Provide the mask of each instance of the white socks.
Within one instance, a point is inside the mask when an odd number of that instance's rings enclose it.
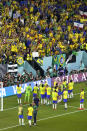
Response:
[[[31,120],[29,120],[29,126],[31,126]]]
[[[18,105],[19,103],[19,98],[18,100]]]
[[[19,125],[21,125],[21,119],[19,117]]]
[[[67,103],[65,103],[65,109],[67,109]]]
[[[21,104],[21,99],[18,99],[18,104]]]
[[[24,119],[20,119],[19,117],[19,125],[26,125],[24,123]]]
[[[85,107],[84,106],[83,104],[80,104],[80,109]]]
[[[53,109],[56,109],[57,108],[57,104],[53,104]]]

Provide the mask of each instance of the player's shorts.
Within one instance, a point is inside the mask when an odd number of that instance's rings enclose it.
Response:
[[[74,90],[68,90],[68,93],[70,93]]]
[[[22,119],[23,119],[23,115],[19,115],[19,118]]]
[[[47,97],[47,92],[45,92],[45,97]]]
[[[36,97],[37,94],[35,93],[33,93],[33,97]]]
[[[56,103],[58,102],[53,100],[53,104],[58,104]]]
[[[64,101],[66,104],[67,100],[68,99],[63,99],[63,103]]]
[[[59,96],[63,94],[63,92],[59,91],[58,94]]]
[[[32,118],[32,116],[27,116],[28,120],[31,120]]]
[[[84,101],[84,99],[82,99],[81,98],[80,103],[83,103]]]
[[[17,97],[20,98],[22,97],[22,94],[17,94]]]
[[[44,99],[45,98],[45,94],[41,94],[41,98]]]
[[[50,95],[47,95],[47,99],[50,99]]]

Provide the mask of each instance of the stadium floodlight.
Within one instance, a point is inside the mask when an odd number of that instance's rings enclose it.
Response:
[[[0,111],[3,111],[3,82],[0,82]]]

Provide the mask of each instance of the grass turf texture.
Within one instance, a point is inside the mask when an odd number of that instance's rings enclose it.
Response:
[[[80,95],[78,94],[76,95],[75,95],[73,99],[68,100],[68,108],[66,111],[64,108],[64,104],[63,102],[58,104],[58,106],[57,110],[52,110],[52,105],[47,106],[45,105],[41,105],[38,112],[37,119],[38,120],[37,122],[38,126],[35,126],[29,127],[27,117],[27,111],[28,105],[24,105],[24,112],[25,126],[19,126],[18,119],[18,111],[17,96],[12,96],[5,98],[4,99],[4,109],[6,109],[2,112],[0,112],[0,130],[13,131],[25,131],[23,130],[29,131],[27,130],[36,131],[58,131],[56,130],[65,131],[87,131],[87,110],[81,111],[78,110],[80,102]],[[85,104],[85,109],[87,109],[87,90],[87,82],[83,82],[85,83],[76,83],[74,86],[74,94],[79,93],[80,93],[82,87],[83,89],[84,87],[85,95],[85,99],[84,106]],[[24,100],[24,93],[22,96],[22,103]],[[9,109],[9,108],[13,108],[14,109]]]

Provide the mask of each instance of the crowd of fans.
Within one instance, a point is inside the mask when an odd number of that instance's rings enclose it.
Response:
[[[79,29],[74,27],[74,21],[78,21],[80,22],[82,18],[79,12],[79,9],[84,8],[86,8],[87,4],[87,0],[74,0],[70,1],[68,0],[40,0],[36,1],[34,0],[27,0],[23,1],[19,0],[18,1],[14,0],[0,0],[0,48],[0,63],[7,63],[11,61],[15,62],[17,57],[17,56],[21,56],[25,59],[29,58],[29,56],[31,57],[33,51],[37,51],[41,57],[53,55],[56,55],[64,52],[65,53],[69,51],[70,50],[87,49],[87,21],[84,21],[84,27],[83,29]]]
[[[56,55],[64,53],[66,53],[69,51],[83,49],[83,50],[87,50],[87,19],[81,16],[82,15],[78,12],[82,9],[82,10],[87,9],[87,1],[85,0],[40,0],[36,1],[34,0],[28,0],[22,1],[24,0],[0,0],[0,63],[8,63],[11,61],[15,63],[17,59],[18,56],[22,56],[24,59],[28,60],[32,60],[32,52],[38,52],[40,57]],[[22,82],[24,81],[26,82],[30,80],[28,79],[34,79],[31,72],[30,74],[25,75],[28,77],[22,76],[21,75]],[[81,29],[74,27],[74,22],[76,21],[80,23],[81,21],[84,25],[85,26]],[[10,74],[6,74],[5,79],[11,78],[11,81],[7,83],[10,83],[14,78],[15,77],[8,75]],[[54,75],[51,73],[52,75],[50,76],[55,76],[59,73],[54,70],[53,71]],[[37,76],[35,79],[41,79],[41,76]],[[49,77],[49,73],[47,70],[47,77]],[[32,76],[31,78],[29,77]]]

